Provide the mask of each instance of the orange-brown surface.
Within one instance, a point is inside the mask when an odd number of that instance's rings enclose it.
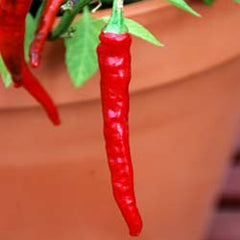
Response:
[[[144,230],[138,240],[201,240],[206,230],[227,168],[229,164],[228,160],[235,148],[239,131],[240,107],[240,58],[239,31],[236,31],[240,18],[239,11],[231,1],[218,1],[212,10],[197,3],[193,5],[205,18],[197,19],[168,5],[162,4],[158,11],[154,10],[149,15],[153,22],[145,25],[151,29],[154,22],[159,21],[156,33],[167,46],[159,50],[137,39],[132,53],[141,52],[140,58],[135,56],[131,100],[130,127],[132,151],[135,174],[136,194],[144,222]],[[109,174],[104,149],[100,103],[99,98],[98,79],[95,78],[79,90],[73,90],[68,80],[67,73],[59,70],[63,68],[62,55],[51,60],[47,58],[58,53],[58,45],[50,45],[45,55],[45,65],[38,73],[59,104],[63,124],[60,128],[52,127],[41,108],[31,106],[35,104],[26,93],[19,90],[0,90],[0,150],[0,239],[7,240],[96,240],[129,240],[126,226],[112,198]],[[142,65],[151,65],[151,60],[154,67],[149,73]],[[156,53],[154,58],[147,55],[151,52]],[[142,46],[148,46],[148,50],[143,52]],[[50,67],[49,74],[43,71]],[[8,109],[7,103],[13,107]]]

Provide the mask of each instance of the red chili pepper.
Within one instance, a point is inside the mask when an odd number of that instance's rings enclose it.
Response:
[[[16,87],[23,86],[36,100],[40,102],[45,109],[49,117],[55,125],[61,124],[60,122],[57,110],[48,94],[45,91],[38,81],[33,75],[28,68],[24,58],[24,46],[25,24],[25,19],[31,5],[32,0],[1,0],[0,3],[0,52],[6,65],[8,69],[11,74],[13,81]]]
[[[39,26],[36,33],[35,38],[30,47],[30,63],[32,67],[39,67],[41,59],[41,54],[45,43],[49,33],[51,30],[56,16],[62,3],[65,1],[63,0],[47,0],[45,4],[45,7],[43,13],[41,17]]]
[[[119,34],[102,32],[100,35],[101,42],[97,48],[98,58],[101,76],[101,88],[102,106],[104,122],[104,133],[107,153],[111,174],[113,191],[115,199],[129,227],[130,233],[131,235],[135,236],[139,234],[142,228],[142,221],[136,205],[133,183],[133,172],[130,153],[128,135],[128,120],[129,102],[128,87],[131,76],[131,68],[130,64],[131,60],[130,51],[131,39],[131,35],[127,33]]]

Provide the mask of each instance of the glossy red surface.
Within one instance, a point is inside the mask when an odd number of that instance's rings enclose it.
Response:
[[[25,61],[24,56],[24,45],[25,23],[25,19],[32,2],[32,0],[18,1],[10,1],[4,0],[0,2],[0,19],[1,23],[0,28],[0,51],[4,61],[6,65],[12,76],[12,78],[16,86],[22,86],[43,106],[47,113],[49,117],[55,125],[58,125],[60,122],[57,110],[52,101],[50,97],[45,91],[38,81],[30,71]]]
[[[142,228],[142,221],[136,205],[133,182],[133,172],[129,146],[129,129],[128,125],[129,97],[128,88],[131,77],[131,58],[130,54],[131,36],[127,33],[122,34],[106,33],[101,33],[100,38],[101,42],[97,49],[99,61],[99,65],[101,74],[101,91],[102,107],[104,122],[104,133],[108,160],[111,173],[113,192],[116,201],[128,225],[131,236],[139,235]]]
[[[203,16],[200,20],[160,0],[149,0],[126,6],[125,15],[138,21],[149,29],[165,44],[165,48],[157,48],[137,38],[133,38],[132,51],[132,77],[130,88],[132,95],[130,99],[131,113],[129,117],[130,139],[132,159],[134,166],[134,183],[138,206],[144,219],[144,228],[138,240],[201,240],[212,215],[213,209],[234,143],[239,138],[240,102],[240,52],[238,24],[240,19],[240,9],[233,1],[225,0],[215,2],[211,8],[205,6],[199,1],[191,1],[191,6]],[[74,90],[64,65],[64,46],[62,41],[47,43],[42,67],[35,72],[60,106],[63,125],[59,128],[53,128],[35,101],[22,90],[14,91],[0,87],[0,193],[0,239],[9,240],[133,240],[128,235],[125,224],[113,200],[101,130],[102,123],[100,106],[99,75],[97,74],[81,88]],[[106,15],[107,11],[98,11],[99,15]]]

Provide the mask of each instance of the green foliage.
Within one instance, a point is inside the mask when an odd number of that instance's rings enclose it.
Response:
[[[215,1],[213,0],[203,0],[204,4],[209,6],[213,4],[212,3]]]
[[[24,47],[25,59],[28,63],[29,61],[29,49],[30,45],[34,38],[34,36],[37,26],[37,22],[35,18],[30,14],[28,14],[26,18],[26,29],[25,38]]]
[[[240,0],[233,0],[237,3],[240,3]]]
[[[88,11],[85,10],[81,19],[80,19],[72,26],[75,30],[73,37],[65,39],[66,53],[66,64],[73,83],[76,87],[80,86],[84,83],[97,71],[98,67],[97,57],[96,52],[96,48],[99,42],[98,35],[99,37],[100,32],[110,17],[106,17],[101,19],[96,19],[92,18]],[[148,30],[138,23],[130,19],[125,19],[125,23],[128,29],[131,34],[141,38],[155,45],[159,46],[163,46]]]
[[[92,17],[86,7],[84,10],[82,17],[72,26],[75,30],[74,37],[65,39],[66,53],[66,64],[73,83],[77,87],[81,86],[88,79],[97,71],[98,67],[96,51],[96,48],[99,42],[98,37],[101,30],[104,24],[104,20],[97,20]]]
[[[198,17],[201,17],[201,15],[194,10],[183,0],[166,0],[177,7],[190,13]]]
[[[96,48],[99,42],[98,36],[103,27],[109,19],[108,17],[97,19],[92,18],[87,8],[85,7],[81,18],[72,26],[75,31],[72,38],[65,38],[66,54],[65,61],[71,78],[73,83],[76,87],[80,86],[87,80],[97,71],[98,67]],[[164,46],[156,37],[140,24],[130,19],[125,18],[125,23],[130,33],[148,42],[157,46]],[[26,30],[24,48],[26,61],[29,61],[29,57],[28,53],[30,44],[34,38],[34,34],[36,30],[39,18],[43,8],[43,4],[42,4],[35,18],[32,15],[28,14],[26,20]],[[166,0],[181,9],[182,9],[196,16],[200,17],[200,14],[194,10],[183,0]],[[5,86],[9,86],[11,82],[11,77],[0,55],[0,73],[4,81]],[[213,0],[203,0],[205,4],[210,5],[212,4]],[[240,2],[240,0],[233,0],[236,2]],[[109,2],[113,0],[105,0]]]
[[[12,80],[11,76],[8,71],[0,54],[0,74],[2,79],[5,86],[5,87],[9,87],[11,84]]]
[[[157,46],[164,46],[150,31],[143,26],[137,22],[133,20],[128,18],[124,18],[124,22],[127,27],[129,33],[146,41]],[[109,18],[110,17],[103,17],[102,20],[106,23],[108,22]]]
[[[164,46],[152,33],[148,31],[145,27],[131,19],[125,18],[125,23],[128,29],[129,33],[146,41],[157,46]]]

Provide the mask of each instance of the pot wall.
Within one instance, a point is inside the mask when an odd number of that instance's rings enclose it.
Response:
[[[170,83],[180,81],[189,76],[221,64],[234,58],[240,55],[240,47],[238,39],[240,39],[240,31],[235,31],[238,29],[240,20],[240,8],[238,4],[233,1],[229,0],[216,1],[212,7],[206,7],[199,1],[192,2],[191,5],[197,11],[202,14],[202,18],[195,17],[167,3],[157,0],[150,0],[126,6],[125,12],[127,16],[139,22],[149,29],[158,38],[166,45],[163,48],[154,46],[138,38],[134,38],[132,49],[132,83],[130,87],[132,92],[134,92],[157,86],[163,86]],[[79,101],[86,101],[99,98],[99,75],[97,74],[93,77],[80,88],[76,90],[72,85],[64,63],[64,47],[62,41],[47,43],[45,49],[41,68],[35,72],[46,88],[51,94],[54,100],[59,104],[64,104]],[[24,90],[12,91],[7,90],[2,86],[0,89],[0,108],[7,108],[11,107],[15,108],[39,106]],[[109,15],[109,11],[99,11],[95,17]]]
[[[144,219],[144,231],[138,239],[147,240],[200,240],[204,233],[214,205],[230,156],[234,150],[240,114],[239,100],[240,84],[239,80],[240,68],[240,59],[236,56],[240,50],[236,46],[237,39],[223,34],[222,39],[232,47],[226,46],[229,51],[223,51],[221,42],[212,54],[209,49],[203,55],[203,46],[188,44],[195,34],[184,35],[183,29],[188,29],[189,23],[194,34],[198,25],[200,30],[208,29],[208,42],[213,43],[217,23],[226,25],[224,32],[233,31],[233,24],[237,18],[231,2],[224,9],[220,2],[214,6],[226,11],[227,17],[209,23],[199,27],[198,20],[167,5],[161,5],[161,12],[165,17],[162,24],[171,19],[174,12],[178,17],[178,24],[187,21],[181,27],[172,25],[172,32],[166,33],[166,41],[175,38],[179,41],[168,43],[169,47],[160,51],[168,51],[170,58],[163,61],[163,55],[159,55],[159,62],[151,72],[135,72],[134,80],[138,74],[139,85],[135,79],[132,86],[130,125],[132,152],[134,164],[137,200]],[[112,198],[109,174],[104,149],[101,114],[97,80],[90,81],[81,89],[74,91],[70,89],[70,84],[63,85],[67,73],[60,73],[58,66],[62,59],[54,59],[50,73],[44,73],[45,65],[39,73],[59,104],[63,123],[60,128],[52,127],[42,110],[33,106],[33,101],[19,91],[7,91],[3,90],[0,115],[1,148],[0,157],[0,239],[19,240],[73,240],[77,239],[106,240],[129,240],[126,226]],[[192,52],[180,56],[182,45],[177,45],[187,39],[187,46],[191,47]],[[209,62],[217,54],[219,62],[200,68],[201,63]],[[54,54],[58,51],[50,46],[46,56]],[[196,5],[196,9],[204,9],[211,17],[210,9]],[[155,50],[146,43],[136,40],[136,44],[146,45]],[[67,101],[64,105],[60,100],[60,95]],[[149,79],[149,86],[140,85]],[[177,48],[179,53],[173,59],[173,54]],[[141,51],[135,45],[133,52]],[[180,77],[170,78],[171,74],[176,75]],[[169,63],[177,59],[173,66]],[[7,110],[7,104],[13,107]],[[170,50],[174,44],[175,50]],[[147,49],[142,55],[146,56]],[[233,13],[230,17],[230,8]],[[164,58],[169,55],[165,52]]]
[[[131,113],[130,117],[132,152],[135,171],[136,192],[139,206],[144,218],[144,231],[139,239],[150,240],[166,239],[171,240],[200,240],[212,210],[229,157],[232,152],[239,121],[240,107],[239,108],[240,94],[239,70],[240,58],[218,68],[188,78],[181,82],[131,95]],[[85,103],[79,103],[60,107],[63,119],[63,126],[54,129],[39,109],[1,111],[0,124],[1,139],[0,186],[1,191],[0,206],[0,238],[15,240],[43,240],[73,240],[77,239],[116,240],[128,239],[127,229],[112,198],[109,176],[101,130],[100,102],[96,100]]]

